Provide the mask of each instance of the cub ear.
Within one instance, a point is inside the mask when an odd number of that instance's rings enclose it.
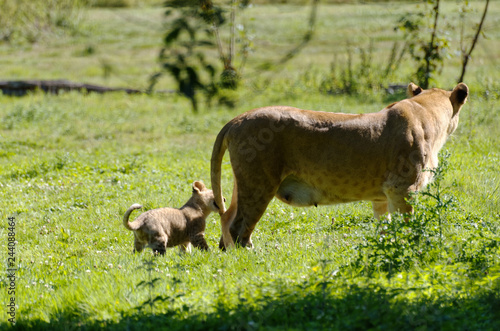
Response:
[[[195,181],[192,186],[193,188],[193,193],[199,193],[204,190],[206,189],[206,188],[203,182],[199,181]]]
[[[412,82],[408,85],[407,92],[407,94],[409,98],[410,98],[419,94],[423,91],[422,88],[421,88]]]
[[[464,83],[459,83],[453,90],[450,97],[450,100],[453,106],[454,113],[457,113],[460,109],[463,104],[467,101],[467,98],[469,94],[469,90],[467,85]]]

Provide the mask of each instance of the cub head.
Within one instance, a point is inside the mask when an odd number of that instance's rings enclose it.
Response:
[[[203,209],[207,209],[214,212],[218,212],[219,208],[215,201],[214,195],[212,190],[207,189],[203,182],[199,181],[195,181],[192,186],[192,196],[197,205],[199,205]],[[225,198],[224,199],[225,202]]]

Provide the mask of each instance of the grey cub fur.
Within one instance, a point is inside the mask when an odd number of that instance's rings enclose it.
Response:
[[[207,189],[203,183],[197,180],[193,184],[193,194],[186,204],[179,209],[171,208],[161,208],[147,211],[136,218],[133,222],[129,222],[129,216],[136,209],[143,208],[138,204],[133,204],[125,213],[123,219],[124,226],[129,230],[134,231],[135,241],[134,240],[135,251],[139,252],[143,250],[145,246],[151,247],[155,253],[164,254],[167,247],[173,247],[179,245],[182,251],[190,250],[190,244],[202,250],[208,250],[209,248],[204,237],[204,233],[206,224],[205,220],[210,213],[220,211],[214,200],[214,196],[212,190]]]

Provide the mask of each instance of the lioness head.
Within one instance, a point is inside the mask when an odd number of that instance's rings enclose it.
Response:
[[[460,83],[451,91],[447,91],[435,88],[425,90],[413,83],[409,83],[407,90],[407,94],[409,98],[416,98],[414,101],[425,100],[425,105],[428,106],[434,103],[434,106],[451,109],[453,113],[448,127],[447,134],[449,135],[454,132],[458,124],[459,114],[462,107],[466,102],[469,94],[468,86],[464,83]],[[443,104],[442,94],[445,94],[449,100],[449,104]]]

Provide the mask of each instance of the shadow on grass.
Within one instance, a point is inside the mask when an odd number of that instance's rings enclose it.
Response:
[[[49,322],[37,320],[31,321],[19,321],[13,329],[48,330],[89,330],[100,329],[123,330],[146,330],[153,329],[176,330],[254,330],[268,329],[281,330],[285,329],[306,330],[353,330],[421,329],[426,330],[500,330],[500,293],[479,294],[470,298],[450,297],[438,299],[423,299],[411,301],[398,298],[397,294],[402,292],[390,292],[378,286],[364,287],[351,286],[341,292],[348,294],[339,297],[324,292],[317,285],[314,289],[306,288],[301,292],[300,287],[288,289],[279,293],[229,306],[220,303],[210,314],[190,314],[188,310],[181,311],[173,310],[161,315],[151,315],[143,313],[122,316],[121,321],[96,321],[77,316],[73,313],[64,311]],[[3,321],[0,328],[4,329],[8,325]]]

